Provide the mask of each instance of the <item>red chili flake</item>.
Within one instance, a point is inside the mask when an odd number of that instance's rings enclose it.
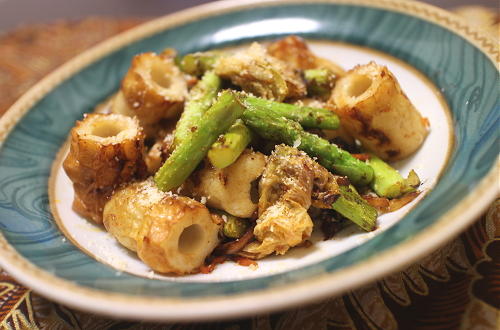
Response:
[[[235,256],[233,259],[233,261],[242,266],[246,266],[246,267],[254,265],[257,266],[257,262],[254,260],[244,257],[239,256]]]
[[[210,273],[215,269],[218,264],[221,264],[228,260],[226,256],[218,256],[216,257],[210,261],[208,265],[204,265],[200,267],[200,272],[204,274],[206,274]]]
[[[357,154],[353,154],[351,155],[359,160],[364,161],[371,159],[370,158],[372,157],[368,154],[364,153],[361,153]]]

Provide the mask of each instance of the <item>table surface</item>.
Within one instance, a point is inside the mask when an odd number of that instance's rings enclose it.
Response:
[[[480,218],[464,233],[445,246],[403,271],[394,273],[381,280],[325,301],[287,311],[232,321],[197,324],[170,325],[114,320],[74,310],[47,300],[17,283],[7,273],[0,271],[0,329],[171,329],[237,329],[242,328],[271,329],[366,329],[370,328],[393,329],[450,329],[459,328],[500,329],[500,201],[496,201],[485,215]],[[144,20],[136,18],[108,18],[90,17],[71,22],[61,21],[45,24],[27,25],[10,30],[0,37],[0,116],[22,93],[54,68],[90,46],[110,36],[134,26]],[[473,11],[459,11],[477,24],[490,26],[499,22],[494,13],[477,9]],[[498,25],[489,31],[498,38]],[[0,0],[0,8],[10,0]],[[186,1],[191,4],[203,1]]]
[[[87,0],[83,1],[73,0],[0,0],[0,31],[14,28],[21,24],[31,24],[35,23],[48,22],[59,19],[81,19],[89,16],[98,15],[104,15],[116,17],[147,17],[163,15],[183,9],[214,1],[208,0],[146,0],[142,1],[132,0]],[[421,0],[434,5],[448,9],[471,4],[478,6],[494,8],[498,8],[498,0]]]

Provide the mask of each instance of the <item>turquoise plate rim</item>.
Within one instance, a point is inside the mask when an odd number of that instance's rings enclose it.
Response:
[[[40,268],[24,257],[9,243],[4,235],[0,233],[0,249],[4,256],[0,261],[0,266],[25,285],[49,298],[73,307],[116,317],[155,320],[198,320],[217,319],[266,312],[316,300],[340,293],[403,267],[436,248],[461,231],[477,217],[498,194],[498,187],[491,184],[497,178],[500,162],[497,157],[493,165],[467,196],[434,223],[407,240],[361,261],[332,272],[311,276],[301,280],[259,290],[247,291],[241,290],[235,294],[199,297],[187,299],[180,297],[156,297],[126,294],[94,289],[57,277]],[[255,1],[245,0],[241,1],[222,1],[200,6],[151,21],[102,43],[96,46],[65,64],[37,84],[14,104],[0,120],[0,161],[3,144],[15,126],[36,103],[62,83],[93,63],[122,47],[178,25],[233,11],[276,6],[295,5],[303,2],[292,0],[263,0]],[[498,57],[498,45],[453,15],[432,6],[403,0],[383,0],[375,3],[365,0],[335,0],[329,1],[308,1],[307,5],[316,3],[374,8],[402,13],[442,27],[465,39],[487,57],[494,64]]]

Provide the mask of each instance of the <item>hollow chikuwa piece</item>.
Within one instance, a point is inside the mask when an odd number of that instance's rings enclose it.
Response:
[[[159,190],[151,179],[141,182],[133,183],[117,191],[106,205],[104,211],[104,224],[107,230],[122,244],[130,250],[137,252],[139,258],[155,271],[180,275],[196,272],[203,263],[206,257],[211,253],[218,243],[219,226],[215,222],[205,205],[187,197],[179,196]]]
[[[71,132],[71,143],[69,153],[63,164],[64,169],[73,183],[75,194],[73,205],[74,210],[81,215],[98,223],[102,223],[102,213],[104,205],[116,187],[121,184],[142,177],[146,174],[146,167],[143,159],[144,135],[136,119],[116,114],[91,114],[85,116],[83,120],[78,122]]]
[[[187,95],[187,83],[183,74],[175,64],[172,57],[164,54],[144,53],[135,56],[132,61],[132,64],[122,82],[121,91],[128,107],[130,111],[136,115],[143,126],[152,125],[164,118],[171,118],[177,116],[182,108],[183,103]]]
[[[419,113],[402,90],[398,82],[391,72],[384,66],[372,62],[366,65],[360,65],[351,70],[342,78],[338,80],[329,102],[336,108],[337,113],[341,118],[341,124],[346,127],[355,138],[359,139],[365,148],[371,151],[384,160],[397,160],[405,158],[415,152],[422,144],[428,133],[428,123]]]

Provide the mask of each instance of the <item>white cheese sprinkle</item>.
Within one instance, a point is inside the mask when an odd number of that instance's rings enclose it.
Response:
[[[294,141],[293,146],[295,148],[299,147],[301,143],[301,141],[300,137],[298,138]]]

